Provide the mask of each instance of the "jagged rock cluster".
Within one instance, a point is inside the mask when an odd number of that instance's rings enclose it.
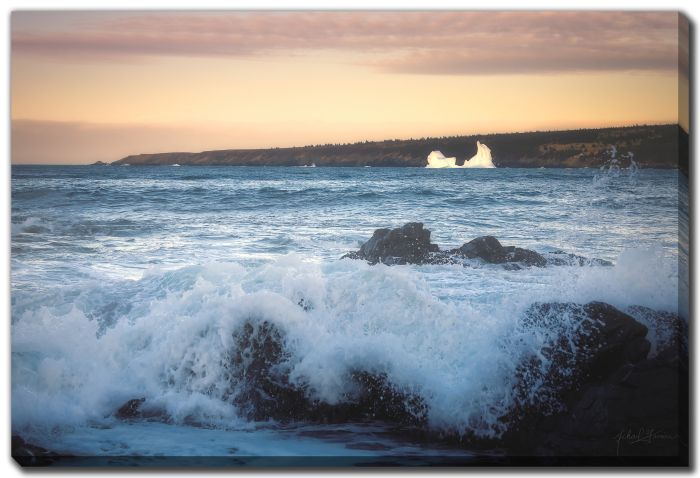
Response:
[[[529,266],[542,267],[549,265],[611,265],[610,262],[598,259],[590,259],[561,251],[552,252],[544,255],[532,250],[511,246],[503,246],[494,236],[484,236],[478,237],[455,249],[441,250],[437,244],[431,243],[429,230],[424,228],[423,223],[408,223],[401,227],[394,229],[376,229],[371,238],[361,246],[359,251],[347,253],[343,258],[366,260],[371,264],[383,263],[387,265],[464,263],[464,259],[478,259],[489,264],[500,264],[509,269],[518,269]]]

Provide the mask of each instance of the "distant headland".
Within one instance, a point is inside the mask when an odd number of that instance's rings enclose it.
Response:
[[[161,165],[252,166],[282,166],[413,167],[425,167],[430,153],[438,150],[447,157],[469,157],[476,153],[476,142],[488,143],[495,167],[552,168],[569,168],[598,167],[606,161],[606,152],[614,147],[621,153],[633,153],[635,162],[642,168],[678,168],[687,173],[688,167],[688,135],[678,124],[666,124],[538,132],[505,133],[398,140],[368,141],[349,144],[330,144],[283,148],[218,150],[195,153],[175,152],[131,155],[111,163],[115,165],[148,166]]]

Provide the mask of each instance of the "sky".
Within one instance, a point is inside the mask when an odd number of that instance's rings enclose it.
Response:
[[[13,163],[72,164],[113,161],[130,154],[239,148],[260,148],[401,138],[662,123],[688,124],[687,24],[676,12],[570,12],[362,11],[332,12],[304,11],[269,12],[125,11],[14,11],[11,17],[11,151]]]

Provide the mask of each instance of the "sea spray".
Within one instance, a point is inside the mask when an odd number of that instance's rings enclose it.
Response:
[[[603,163],[598,169],[594,177],[594,185],[599,186],[611,186],[610,182],[617,181],[622,177],[628,182],[633,184],[636,180],[638,176],[639,167],[637,163],[634,159],[634,153],[630,151],[620,154],[615,146],[611,146],[604,154]]]
[[[30,298],[20,295],[15,306],[20,311],[12,328],[13,354],[13,422],[15,427],[50,427],[107,420],[125,400],[142,396],[176,423],[202,423],[222,427],[240,424],[243,416],[231,398],[231,372],[228,358],[235,347],[235,332],[251,320],[267,321],[284,332],[285,367],[291,384],[304,390],[308,398],[336,405],[352,395],[354,386],[350,376],[356,370],[385,375],[394,388],[419,396],[426,404],[429,427],[447,432],[497,437],[506,425],[499,420],[514,405],[513,376],[524,355],[538,353],[539,344],[527,339],[534,332],[522,327],[521,317],[534,301],[584,302],[604,299],[621,308],[637,304],[674,312],[674,286],[658,274],[660,267],[672,271],[672,265],[649,251],[640,251],[626,258],[622,256],[614,267],[553,267],[548,276],[545,269],[512,272],[489,266],[478,270],[493,298],[484,302],[467,287],[453,291],[462,299],[440,300],[432,291],[439,283],[448,283],[455,274],[470,275],[462,266],[390,267],[346,260],[319,266],[292,255],[249,271],[235,264],[213,264],[145,274],[143,280],[86,286],[70,306],[65,297],[54,304],[30,305]],[[115,301],[133,302],[107,324],[100,324],[92,308]],[[124,290],[147,289],[149,294],[124,297]],[[519,277],[519,288],[512,290],[513,279]],[[566,316],[559,328],[566,333]],[[430,271],[431,281],[419,273]]]

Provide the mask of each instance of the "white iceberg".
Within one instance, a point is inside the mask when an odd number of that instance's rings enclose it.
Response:
[[[477,154],[468,160],[466,160],[462,166],[456,165],[456,158],[454,157],[447,158],[439,151],[433,151],[428,155],[426,168],[494,168],[496,167],[492,161],[491,150],[484,144],[477,141]]]
[[[432,151],[428,156],[427,160],[428,164],[427,164],[426,168],[456,168],[456,158],[454,157],[447,158],[439,151]]]
[[[477,141],[477,153],[471,158],[464,163],[463,168],[496,168],[492,160],[491,151],[489,147]]]

